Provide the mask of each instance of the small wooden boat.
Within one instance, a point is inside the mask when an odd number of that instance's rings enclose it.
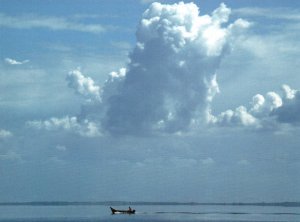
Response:
[[[135,214],[135,210],[130,208],[131,209],[125,210],[118,210],[111,207],[110,208],[112,212],[112,214]]]

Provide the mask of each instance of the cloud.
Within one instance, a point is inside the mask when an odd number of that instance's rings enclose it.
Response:
[[[67,150],[66,146],[58,144],[55,148],[57,150],[62,151],[66,151]]]
[[[77,69],[70,72],[69,73],[66,79],[69,87],[75,89],[76,93],[77,93],[85,97],[85,98],[97,101],[99,101],[101,100],[100,95],[100,87],[96,85],[94,81],[90,77],[86,77],[81,73],[80,69]]]
[[[199,162],[195,159],[191,158],[183,158],[173,157],[169,160],[170,162],[170,163],[176,167],[182,168],[187,167],[196,167],[198,163]],[[166,162],[165,160],[164,162]]]
[[[272,115],[277,117],[278,122],[287,123],[299,125],[300,123],[300,91],[298,90],[291,89],[289,86],[285,85],[284,84],[283,89],[285,93],[284,104],[273,111]]]
[[[300,11],[295,9],[293,11],[289,8],[268,8],[251,7],[247,7],[243,8],[233,9],[233,13],[239,16],[243,16],[260,17],[268,18],[273,20],[276,19],[286,20],[298,22],[300,21]]]
[[[67,117],[60,118],[56,118],[54,117],[47,120],[42,121],[40,120],[29,121],[25,124],[29,127],[39,130],[44,130],[53,131],[62,130],[68,132],[75,133],[85,137],[96,137],[101,136],[101,134],[98,125],[94,122],[90,121],[86,119],[81,121],[79,121],[77,117],[73,117],[65,116]]]
[[[98,24],[88,24],[76,22],[70,20],[66,18],[60,17],[44,17],[32,15],[14,16],[10,16],[0,13],[0,27],[14,28],[19,29],[45,28],[55,31],[64,30],[69,30],[73,31],[86,32],[96,34],[100,33],[105,32],[105,28]]]
[[[140,0],[140,3],[143,4],[148,4],[156,1],[154,0]]]
[[[217,115],[213,114],[212,100],[220,92],[217,80],[217,72],[223,57],[230,52],[232,46],[250,24],[246,20],[239,19],[228,24],[231,9],[222,4],[209,15],[199,15],[199,8],[193,3],[181,3],[170,5],[154,3],[144,12],[136,33],[137,43],[130,55],[127,67],[115,72],[111,72],[101,89],[90,77],[83,75],[79,69],[71,71],[67,77],[69,87],[75,89],[76,93],[93,102],[82,106],[81,113],[76,117],[53,118],[44,122],[39,121],[36,127],[51,130],[51,128],[69,130],[85,136],[89,134],[100,135],[100,131],[116,134],[128,134],[175,133],[179,135],[182,132],[203,127],[207,124],[220,127],[242,127],[255,130],[262,129],[277,130],[281,124],[299,124],[300,120],[299,114],[299,91],[292,89],[288,85],[283,86],[284,95],[274,92],[269,92],[264,95],[256,94],[248,105],[241,105],[234,109],[229,109]]]
[[[246,166],[250,164],[248,160],[243,159],[241,160],[240,160],[236,163],[239,165]]]
[[[224,112],[223,112],[217,117],[212,121],[220,126],[254,126],[254,127],[258,126],[258,123],[256,119],[252,114],[247,111],[246,107],[242,106],[241,106],[233,110],[228,110]]]
[[[10,151],[5,154],[0,154],[0,160],[7,160],[9,161],[22,160],[21,155],[16,153],[12,151]]]
[[[230,46],[240,31],[247,27],[249,23],[243,20],[238,20],[226,26],[231,10],[222,4],[211,15],[204,15],[200,16],[198,7],[193,3],[186,4],[182,2],[177,4],[169,5],[154,3],[145,11],[137,29],[137,43],[133,51],[130,55],[130,62],[126,69],[126,75],[117,81],[108,81],[102,90],[106,98],[103,105],[106,109],[106,117],[103,122],[103,127],[111,133],[124,134],[148,133],[155,131],[161,131],[171,133],[188,130],[194,119],[204,121],[204,115],[214,95],[219,92],[216,73],[222,59],[230,50]]]
[[[212,165],[216,162],[211,158],[209,157],[200,161],[203,163],[201,164],[206,165]]]
[[[99,122],[99,117],[95,118],[97,116],[101,116],[101,88],[95,84],[94,80],[87,76],[83,75],[79,68],[69,72],[66,78],[69,87],[75,90],[78,95],[82,96],[86,99],[87,103],[82,105],[81,112],[79,115],[75,116],[53,117],[46,120],[37,120],[27,121],[26,124],[29,127],[38,130],[55,131],[59,131],[59,130],[71,133],[74,133],[84,137],[98,137],[102,135],[101,129],[101,125]],[[63,147],[57,146],[57,149],[63,150]],[[112,78],[116,78],[116,74],[112,74]]]
[[[293,100],[295,97],[297,93],[298,95],[298,91],[294,89],[291,89],[291,87],[287,85],[283,85],[282,88],[283,89],[285,94],[285,98],[289,100]]]
[[[292,89],[288,85],[283,86],[284,92],[282,96],[275,92],[269,92],[265,95],[258,94],[254,96],[249,104],[239,106],[214,115],[212,104],[214,98],[220,91],[218,81],[218,70],[222,60],[231,50],[232,46],[250,24],[246,20],[238,19],[230,23],[229,17],[232,11],[223,3],[209,15],[199,15],[199,8],[193,3],[186,3],[181,2],[173,5],[154,3],[144,12],[136,32],[136,44],[129,56],[129,61],[126,67],[110,74],[102,87],[98,86],[93,79],[85,75],[78,69],[71,71],[67,76],[68,86],[91,103],[82,105],[81,113],[73,117],[52,118],[44,121],[31,121],[29,125],[42,129],[51,130],[61,129],[85,136],[91,136],[100,135],[100,129],[113,134],[178,133],[189,130],[195,127],[202,127],[206,122],[214,126],[229,127],[242,127],[254,129],[275,129],[281,124],[297,125],[300,121],[299,113],[299,91]],[[0,26],[16,28],[48,28],[52,30],[60,30],[64,29],[97,33],[102,31],[95,29],[94,31],[86,29],[88,24],[78,23],[65,18],[26,16],[12,17],[1,14]],[[265,41],[258,42],[259,36],[255,35],[243,45],[256,52],[255,57],[271,57],[269,52],[273,42],[266,48]],[[255,15],[255,9],[232,10],[239,15]],[[110,42],[115,47],[121,50],[128,49],[128,42]],[[5,62],[12,65],[22,65],[30,60],[19,61],[6,57]],[[278,18],[283,18],[284,10],[281,15],[277,14]],[[263,10],[257,12],[263,16]],[[279,44],[279,49],[286,48]],[[291,20],[297,20],[295,16]]]
[[[230,109],[215,116],[211,115],[209,121],[211,123],[218,126],[235,127],[237,126],[250,128],[255,129],[266,129],[277,130],[281,123],[285,123],[294,125],[298,125],[300,122],[300,91],[291,88],[287,85],[283,85],[282,88],[285,95],[280,95],[275,92],[269,92],[264,96],[260,94],[255,95],[252,100],[248,109],[244,106],[240,106],[234,110]]]
[[[3,138],[7,138],[12,136],[13,134],[9,131],[2,129],[0,129],[0,139]]]
[[[122,50],[126,50],[126,51],[130,49],[131,49],[131,47],[130,43],[123,41],[112,41],[111,44],[112,46],[118,49]]]
[[[18,61],[10,58],[5,58],[4,60],[7,64],[12,65],[22,65],[29,62],[29,60]]]
[[[142,168],[144,167],[149,168],[147,167],[153,168],[153,166],[155,166],[159,168],[161,168],[168,169],[166,168],[172,169],[179,168],[177,169],[190,168],[196,168],[199,166],[199,162],[195,159],[191,158],[173,157],[167,158],[158,157],[156,158],[147,158],[141,161],[139,161],[135,163],[138,168]]]

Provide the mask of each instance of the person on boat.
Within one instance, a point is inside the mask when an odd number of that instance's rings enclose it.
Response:
[[[129,206],[128,210],[131,211],[132,211],[131,207]]]

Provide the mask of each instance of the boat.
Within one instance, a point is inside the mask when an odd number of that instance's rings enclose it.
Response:
[[[128,210],[118,210],[111,207],[110,207],[112,214],[135,214],[135,210],[130,208],[130,206]]]

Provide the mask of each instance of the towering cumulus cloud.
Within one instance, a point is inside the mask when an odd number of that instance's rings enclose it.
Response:
[[[68,85],[75,90],[77,94],[82,96],[89,102],[82,106],[82,111],[77,117],[69,118],[53,118],[49,120],[28,122],[30,126],[41,129],[51,130],[62,129],[76,132],[84,136],[92,127],[93,135],[100,135],[99,131],[114,134],[129,134],[174,133],[185,131],[217,118],[210,113],[210,104],[214,97],[219,91],[216,72],[224,55],[230,51],[231,45],[240,32],[249,26],[249,22],[239,19],[228,25],[228,21],[231,10],[222,4],[210,15],[199,15],[199,8],[193,3],[186,4],[182,2],[177,4],[169,5],[154,3],[145,11],[138,26],[136,34],[137,42],[129,57],[130,61],[126,68],[122,68],[117,72],[111,72],[103,87],[99,87],[91,78],[84,75],[78,70],[71,71],[67,77]],[[72,123],[73,124],[55,124],[63,122]]]
[[[198,7],[192,3],[186,4],[182,2],[177,4],[169,5],[154,3],[145,11],[137,29],[137,44],[130,56],[130,61],[126,71],[121,74],[114,73],[104,86],[103,99],[103,104],[106,108],[106,116],[103,122],[103,127],[112,133],[146,133],[159,130],[170,133],[187,130],[192,123],[204,121],[210,101],[218,91],[218,85],[216,79],[216,72],[224,55],[229,51],[231,43],[239,31],[248,26],[248,22],[240,19],[231,24],[226,25],[231,11],[223,4],[213,12],[211,16],[207,15],[200,16]]]

